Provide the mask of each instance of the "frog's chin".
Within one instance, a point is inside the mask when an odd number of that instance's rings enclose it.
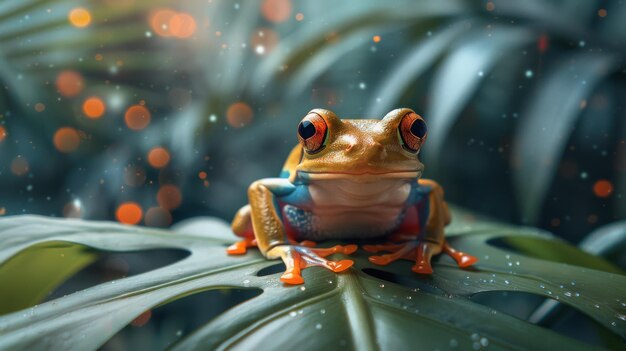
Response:
[[[414,170],[412,171],[400,171],[378,172],[365,172],[361,173],[347,172],[312,172],[298,171],[298,177],[309,180],[328,180],[341,179],[350,180],[356,182],[373,182],[390,179],[405,179],[410,180],[419,178],[421,175],[421,171]]]

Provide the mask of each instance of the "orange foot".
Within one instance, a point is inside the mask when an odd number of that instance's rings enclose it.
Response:
[[[253,247],[257,247],[257,244],[256,239],[247,237],[240,241],[235,243],[229,246],[226,250],[228,254],[233,255],[242,255],[246,253],[248,248]]]
[[[431,264],[431,259],[434,253],[439,251],[436,243],[428,242],[421,242],[416,240],[413,240],[401,243],[390,243],[379,245],[366,245],[363,247],[366,251],[374,253],[381,252],[391,252],[388,254],[369,256],[369,261],[378,265],[386,265],[397,260],[402,259],[409,260],[415,262],[412,271],[421,274],[432,274],[433,270]],[[479,260],[475,257],[468,254],[455,250],[445,242],[440,250],[453,258],[460,267],[469,267]]]
[[[295,285],[305,283],[300,271],[306,268],[314,266],[320,266],[335,272],[340,272],[345,270],[353,265],[353,260],[348,260],[332,261],[325,259],[325,257],[336,253],[351,254],[357,250],[357,245],[339,245],[329,248],[312,248],[304,246],[290,245],[279,245],[270,250],[267,254],[268,258],[282,258],[286,266],[286,270],[280,279],[285,283]]]

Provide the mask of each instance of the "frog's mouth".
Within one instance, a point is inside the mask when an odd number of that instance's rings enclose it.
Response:
[[[344,179],[348,179],[357,182],[374,182],[383,179],[416,179],[420,177],[422,172],[417,170],[411,171],[402,171],[380,172],[364,172],[360,173],[348,172],[314,172],[298,171],[298,175],[301,179],[312,180],[323,180]]]

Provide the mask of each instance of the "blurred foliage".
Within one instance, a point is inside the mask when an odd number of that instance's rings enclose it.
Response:
[[[275,175],[295,140],[295,126],[311,107],[326,107],[347,118],[378,117],[399,106],[411,107],[426,118],[431,133],[423,155],[427,175],[443,184],[449,200],[509,222],[536,224],[575,242],[599,226],[626,217],[626,126],[623,106],[626,5],[621,1],[578,0],[524,1],[361,1],[355,2],[271,0],[237,2],[218,0],[177,2],[170,0],[4,0],[0,5],[0,182],[0,214],[38,213],[47,215],[128,221],[161,227],[191,216],[211,214],[228,219],[246,200],[246,188],[253,180]],[[145,106],[151,118],[146,128],[133,128],[127,117],[130,107]],[[90,96],[100,99],[106,109],[102,116],[90,118],[84,104]],[[72,11],[82,8],[90,14],[90,22],[82,27],[71,21]],[[78,93],[67,94],[67,71],[78,76]]]
[[[264,258],[255,250],[244,256],[227,256],[225,248],[232,238],[227,223],[213,219],[196,220],[180,226],[176,232],[127,226],[105,222],[70,221],[32,216],[16,216],[0,220],[0,270],[3,294],[20,294],[22,286],[11,282],[33,279],[46,284],[38,287],[41,297],[67,278],[59,275],[42,275],[36,270],[63,259],[68,267],[84,266],[84,260],[78,255],[61,255],[69,252],[101,255],[110,252],[143,252],[156,249],[184,250],[191,253],[170,264],[136,275],[125,274],[117,279],[106,279],[95,285],[40,303],[41,299],[31,295],[29,306],[14,306],[11,299],[0,299],[0,309],[14,312],[0,316],[0,349],[163,349],[167,347],[175,349],[294,349],[343,348],[365,350],[399,350],[419,346],[431,349],[517,349],[552,350],[556,347],[571,350],[587,350],[597,348],[622,349],[626,335],[626,278],[620,270],[613,273],[595,268],[610,267],[608,263],[580,251],[544,232],[479,220],[466,213],[455,211],[456,220],[447,234],[455,247],[478,256],[481,260],[471,269],[461,269],[448,257],[438,257],[433,276],[419,276],[410,271],[410,262],[399,262],[383,267],[371,264],[362,250],[354,254],[355,266],[339,275],[315,266],[304,271],[306,283],[300,286],[285,286],[278,279],[285,265]],[[579,315],[564,315],[556,321],[573,321],[569,328],[560,331],[556,322],[540,325],[529,323],[527,313],[544,299],[560,302]],[[547,256],[537,258],[491,245],[498,240],[524,244],[529,251],[543,250],[543,240],[559,251],[568,251],[571,264],[563,264]],[[185,309],[196,295],[202,295],[191,307],[201,311],[204,303],[213,306],[211,315],[205,315],[197,322],[193,310]],[[43,245],[55,245],[58,257],[32,254]],[[181,312],[170,308],[167,318],[152,320],[171,303],[186,313],[183,318],[176,318]],[[25,257],[29,258],[27,275],[12,269],[15,261],[23,262]],[[238,300],[229,301],[208,291],[233,291]],[[510,304],[523,306],[522,311],[511,312]]]

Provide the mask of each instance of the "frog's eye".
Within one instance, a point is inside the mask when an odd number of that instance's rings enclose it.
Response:
[[[399,125],[398,130],[402,146],[407,150],[413,153],[417,153],[425,140],[427,135],[427,129],[425,121],[418,115],[416,113],[410,112],[403,117]]]
[[[310,113],[301,121],[298,127],[298,138],[303,147],[308,153],[313,154],[319,152],[324,148],[324,144],[327,134],[327,125],[324,119],[316,113]]]

